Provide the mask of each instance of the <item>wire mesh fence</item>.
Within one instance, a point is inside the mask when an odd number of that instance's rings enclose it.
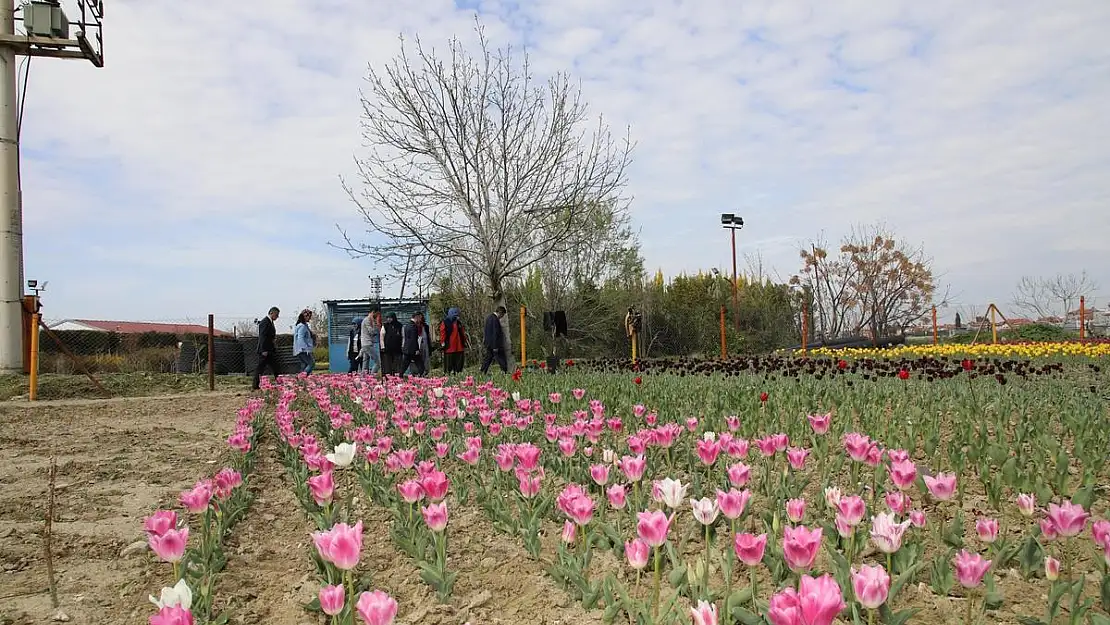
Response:
[[[210,352],[215,375],[244,375],[253,373],[258,361],[257,318],[247,316],[213,315],[210,330],[208,314],[203,316],[141,321],[110,321],[77,319],[47,320],[39,337],[38,368],[40,373],[68,374],[161,373],[195,374],[208,372]],[[299,368],[293,355],[291,328],[279,327],[276,340],[279,366],[283,373],[295,373]]]

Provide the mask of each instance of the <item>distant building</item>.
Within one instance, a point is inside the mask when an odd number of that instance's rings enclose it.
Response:
[[[68,319],[50,325],[50,329],[57,331],[75,331],[114,332],[120,334],[140,334],[152,332],[170,334],[207,334],[208,330],[207,325],[195,324],[182,324],[101,320]],[[217,336],[232,337],[232,333],[216,329],[213,333]]]

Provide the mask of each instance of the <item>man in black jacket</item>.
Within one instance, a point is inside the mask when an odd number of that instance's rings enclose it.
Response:
[[[505,306],[498,306],[496,311],[488,316],[485,321],[483,339],[486,354],[481,369],[482,374],[486,374],[495,359],[503,372],[508,373],[507,355],[504,349],[504,333],[501,321],[507,312]]]
[[[265,368],[269,367],[275,379],[279,374],[276,350],[276,328],[274,322],[279,318],[280,310],[276,307],[271,307],[267,315],[258,322],[258,344],[257,349],[258,363],[255,369],[252,388],[256,390],[260,389],[260,380]]]
[[[402,372],[400,368],[403,355],[403,340],[404,328],[397,318],[396,313],[390,312],[387,316],[386,321],[382,326],[380,333],[381,372],[383,376],[390,375],[400,375]]]
[[[427,370],[427,359],[430,354],[431,347],[429,331],[421,312],[417,312],[412,315],[411,321],[404,326],[403,345],[403,357],[400,369],[399,375],[405,375],[411,365],[415,367],[415,375],[423,376]]]

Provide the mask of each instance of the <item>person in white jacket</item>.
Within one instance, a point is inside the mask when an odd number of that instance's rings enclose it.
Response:
[[[361,323],[361,347],[362,351],[361,372],[369,374],[378,374],[381,369],[380,335],[382,323],[380,310],[372,309]]]

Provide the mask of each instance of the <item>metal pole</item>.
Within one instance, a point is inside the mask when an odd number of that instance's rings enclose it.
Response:
[[[20,204],[17,117],[17,73],[15,49],[7,45],[0,45],[0,134],[0,235],[0,282],[2,286],[0,293],[0,374],[21,373],[23,356],[22,313],[23,281],[22,276],[22,213]],[[0,0],[0,34],[12,38],[15,34],[15,0]]]
[[[933,345],[938,345],[938,333],[937,314],[937,310],[936,306],[932,306],[932,323],[933,341]]]
[[[808,302],[803,298],[802,309],[801,347],[802,347],[803,356],[808,356],[808,327],[809,323],[808,314]]]
[[[208,314],[208,334],[207,338],[208,348],[207,360],[208,368],[208,379],[210,392],[215,390],[214,347],[214,314]]]
[[[989,308],[990,318],[990,322],[992,334],[992,344],[997,344],[998,340],[996,317],[996,306],[992,303]]]
[[[740,329],[740,324],[738,304],[738,277],[737,268],[736,245],[736,227],[730,228],[731,234],[732,260],[732,282],[733,308],[734,320],[738,333]]]
[[[1080,296],[1079,315],[1079,338],[1082,340],[1086,338],[1085,333],[1085,319],[1086,315],[1085,296]]]
[[[30,339],[29,394],[29,400],[34,402],[37,398],[38,390],[39,348],[39,324],[40,316],[37,310],[37,297],[35,312],[32,313],[32,319],[30,331]]]

